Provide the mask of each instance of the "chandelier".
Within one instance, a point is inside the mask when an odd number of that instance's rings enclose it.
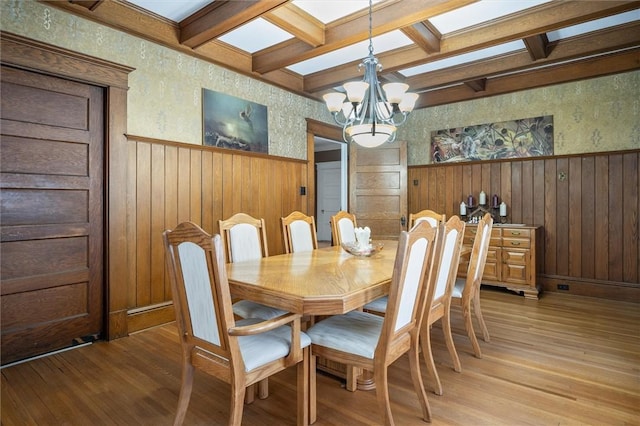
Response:
[[[396,137],[396,127],[403,124],[414,107],[419,94],[406,92],[409,86],[403,83],[387,83],[381,87],[377,75],[378,71],[382,71],[382,66],[373,54],[372,33],[372,0],[369,0],[369,55],[359,64],[358,69],[364,68],[364,76],[362,81],[348,82],[342,85],[346,94],[339,92],[328,93],[323,96],[327,106],[337,124],[343,127],[343,139],[347,142],[355,141],[359,145],[370,148],[379,146],[386,142],[393,142]]]

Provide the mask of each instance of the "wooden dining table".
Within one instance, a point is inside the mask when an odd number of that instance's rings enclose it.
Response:
[[[391,280],[397,247],[397,241],[380,241],[384,246],[380,251],[369,257],[351,255],[339,246],[334,246],[311,251],[271,256],[257,260],[229,263],[226,268],[231,292],[234,298],[250,300],[290,312],[313,316],[342,314],[361,307],[365,304],[388,294]]]
[[[358,308],[380,297],[388,295],[392,277],[398,241],[377,241],[383,244],[382,250],[370,256],[354,256],[338,246],[323,248],[311,251],[277,255],[250,261],[235,262],[227,264],[227,272],[231,293],[234,298],[250,300],[294,313],[312,316],[343,314]],[[363,379],[362,389],[372,389],[373,379],[368,374]],[[316,413],[309,404],[309,424],[315,423]],[[309,383],[310,388],[308,394],[315,393],[315,383]]]

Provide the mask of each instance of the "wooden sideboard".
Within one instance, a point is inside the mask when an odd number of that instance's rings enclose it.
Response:
[[[537,299],[541,286],[537,279],[537,275],[542,269],[544,238],[543,228],[539,226],[533,226],[506,224],[494,224],[492,231],[482,282],[484,284],[503,287],[516,292],[522,292],[526,298]],[[463,242],[464,246],[471,248],[477,231],[477,226],[473,224],[467,224]],[[461,258],[458,276],[465,277],[469,262],[468,258]]]

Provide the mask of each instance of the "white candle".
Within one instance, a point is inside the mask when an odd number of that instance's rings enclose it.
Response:
[[[479,195],[479,204],[482,205],[486,205],[486,195],[484,191],[481,191]]]
[[[500,216],[506,217],[507,215],[507,206],[505,202],[502,202],[500,205]]]
[[[460,215],[462,216],[466,216],[466,205],[463,200],[460,205]]]

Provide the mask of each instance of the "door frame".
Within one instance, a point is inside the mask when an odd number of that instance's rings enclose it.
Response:
[[[338,141],[342,141],[342,129],[337,126],[329,124],[309,118],[307,118],[307,173],[309,185],[308,196],[308,212],[316,212],[316,195],[315,164],[314,141],[316,136],[327,139]],[[344,142],[341,152],[342,166],[346,175],[348,163],[346,158],[348,147]],[[348,210],[348,204],[345,202],[344,210]],[[348,186],[345,195],[348,194]]]
[[[10,33],[0,31],[0,62],[5,65],[98,86],[105,89],[104,127],[105,131],[104,140],[104,198],[104,286],[103,292],[105,306],[104,335],[107,340],[128,336],[127,317],[127,290],[129,285],[127,277],[127,253],[126,196],[121,189],[126,187],[127,165],[127,104],[128,74],[136,69],[79,53]]]

